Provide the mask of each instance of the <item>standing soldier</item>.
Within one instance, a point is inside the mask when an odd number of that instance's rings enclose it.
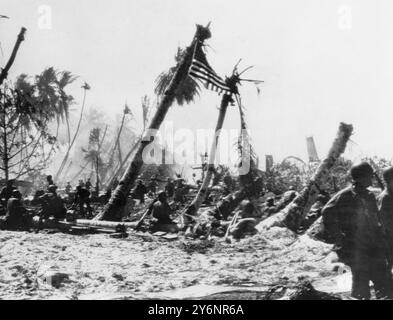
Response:
[[[174,201],[183,204],[185,201],[185,195],[184,197],[185,191],[185,187],[184,182],[183,184],[184,179],[180,178],[176,180],[176,188],[174,194]]]
[[[383,171],[383,176],[386,186],[385,190],[378,196],[378,204],[380,211],[380,216],[381,220],[385,233],[388,245],[388,249],[390,253],[390,260],[392,260],[393,254],[392,247],[393,249],[393,166]]]
[[[157,178],[154,176],[153,176],[150,181],[148,185],[148,190],[151,195],[156,196],[156,190],[158,185],[157,182]]]
[[[134,190],[133,193],[133,197],[138,200],[139,200],[140,204],[144,204],[145,202],[145,194],[147,193],[147,189],[145,185],[143,184],[142,180],[138,180],[137,185]]]
[[[84,206],[86,205],[87,210],[88,214],[88,218],[92,217],[92,210],[90,204],[90,191],[87,189],[80,186],[77,186],[75,195],[74,204],[79,206],[80,214],[84,216],[85,216],[85,211]]]
[[[368,163],[364,162],[352,167],[350,173],[353,181],[353,185],[341,191],[332,198],[322,210],[323,222],[329,239],[326,240],[335,244],[335,249],[340,259],[351,268],[352,276],[352,297],[359,299],[370,299],[370,290],[369,281],[373,282],[376,295],[377,298],[393,298],[392,285],[392,275],[389,267],[387,251],[384,237],[378,216],[378,210],[375,196],[366,188],[371,187],[374,171]]]

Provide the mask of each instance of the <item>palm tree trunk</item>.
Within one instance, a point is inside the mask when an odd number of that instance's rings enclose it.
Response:
[[[118,134],[116,138],[115,145],[113,151],[114,152],[116,151],[116,147],[118,149],[118,153],[119,163],[122,163],[122,155],[120,143],[120,139],[122,131],[123,130],[126,113],[124,111],[123,114],[121,124],[119,129]]]
[[[188,75],[188,71],[190,67],[195,44],[205,41],[204,40],[201,30],[198,25],[197,31],[190,46],[186,50],[185,54],[168,87],[163,97],[158,106],[155,114],[151,122],[149,127],[152,139],[147,140],[143,139],[139,145],[139,147],[126,171],[108,203],[105,207],[104,210],[95,217],[96,220],[116,220],[120,219],[122,211],[126,204],[127,198],[141,169],[143,164],[143,160],[142,156],[144,148],[154,141],[154,139],[156,132],[160,127],[170,107],[173,103],[175,99],[177,89],[179,85]]]
[[[86,94],[87,90],[88,89],[84,88],[84,94],[82,106],[80,116],[76,130],[73,138],[71,142],[68,147],[67,151],[65,155],[58,171],[55,176],[55,181],[57,181],[60,177],[68,160],[70,152],[74,143],[79,132],[80,127],[83,116],[84,108],[85,108]]]
[[[130,150],[126,156],[121,164],[120,163],[118,168],[116,168],[115,172],[111,177],[109,180],[109,185],[107,186],[111,187],[116,178],[120,175],[124,168],[128,160],[139,145],[142,139],[142,137],[138,139],[138,140]]]
[[[304,217],[304,214],[308,212],[310,208],[315,201],[320,191],[319,186],[323,184],[328,177],[329,171],[340,156],[345,150],[348,141],[353,131],[352,125],[341,123],[339,129],[337,136],[327,156],[320,164],[314,175],[308,184],[292,202],[288,206],[278,213],[268,218],[257,225],[257,229],[260,231],[276,226],[282,227],[286,227],[294,231],[297,231]]]
[[[24,37],[26,30],[26,28],[22,27],[20,32],[18,36],[11,55],[6,65],[2,70],[0,74],[0,86],[2,85],[3,81],[7,78],[8,74],[9,71],[16,57],[16,55],[19,49],[21,42],[24,41]]]
[[[209,162],[207,167],[207,171],[202,184],[195,198],[189,206],[185,209],[185,214],[190,215],[195,215],[198,211],[201,205],[205,199],[212,177],[214,173],[214,164],[216,157],[216,153],[218,145],[220,133],[221,129],[222,129],[228,106],[231,100],[230,96],[225,94],[222,99],[221,103],[220,110],[215,130],[215,134],[213,144],[212,144],[209,156]]]

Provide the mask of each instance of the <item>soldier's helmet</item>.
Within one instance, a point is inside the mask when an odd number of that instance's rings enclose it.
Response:
[[[53,193],[56,192],[57,188],[55,185],[51,185],[48,187],[48,191]]]
[[[19,199],[21,199],[22,195],[20,191],[18,190],[14,190],[12,193],[12,197]]]
[[[392,167],[386,168],[383,172],[383,177],[386,183],[387,182],[391,182],[389,181],[393,180],[393,165]]]
[[[362,162],[358,164],[351,167],[350,172],[351,176],[354,181],[357,181],[362,178],[373,175],[374,171],[370,164],[366,162]]]
[[[158,194],[158,200],[163,201],[165,201],[167,198],[166,192],[162,191]]]

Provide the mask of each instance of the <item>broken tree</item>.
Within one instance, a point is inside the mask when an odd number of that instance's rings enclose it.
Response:
[[[205,40],[211,37],[210,29],[197,24],[197,30],[190,46],[185,49],[185,51],[169,84],[165,89],[165,92],[158,106],[155,114],[149,126],[149,137],[142,140],[131,162],[123,176],[118,186],[113,193],[111,198],[103,211],[98,214],[95,218],[97,220],[115,220],[119,219],[126,204],[127,198],[138,176],[143,165],[143,152],[146,146],[153,142],[157,131],[160,127],[170,107],[173,103],[177,96],[177,91],[182,82],[188,77],[188,73],[192,60],[193,53],[196,46],[201,46]]]
[[[215,130],[215,134],[211,148],[209,160],[206,173],[203,180],[202,184],[195,198],[190,205],[186,208],[185,213],[187,215],[195,215],[198,211],[201,205],[205,200],[211,180],[215,171],[214,163],[216,158],[216,153],[218,146],[221,129],[222,129],[226,113],[229,103],[233,101],[231,95],[227,94],[224,94],[222,99],[218,118]],[[236,76],[232,76],[233,79]],[[230,81],[228,78],[228,82]],[[234,81],[231,82],[235,83]]]
[[[305,213],[307,213],[313,203],[315,202],[320,190],[319,186],[323,184],[328,177],[329,171],[340,156],[345,150],[348,141],[353,131],[352,125],[341,123],[336,137],[331,148],[328,153],[327,157],[321,162],[317,170],[307,185],[293,201],[288,206],[278,213],[270,217],[258,224],[256,228],[260,231],[276,226],[281,227],[286,227],[294,231],[297,231],[304,217]]]

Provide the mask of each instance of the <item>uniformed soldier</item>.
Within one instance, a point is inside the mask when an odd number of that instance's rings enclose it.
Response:
[[[389,258],[386,248],[386,244],[379,219],[376,198],[367,188],[371,186],[374,172],[371,166],[366,161],[352,167],[350,173],[353,181],[352,185],[336,194],[326,205],[322,211],[323,222],[328,238],[327,240],[335,244],[335,249],[340,259],[351,268],[352,276],[352,297],[359,299],[370,299],[370,288],[369,281],[373,282],[376,295],[377,298],[392,298],[392,275],[389,269]]]

